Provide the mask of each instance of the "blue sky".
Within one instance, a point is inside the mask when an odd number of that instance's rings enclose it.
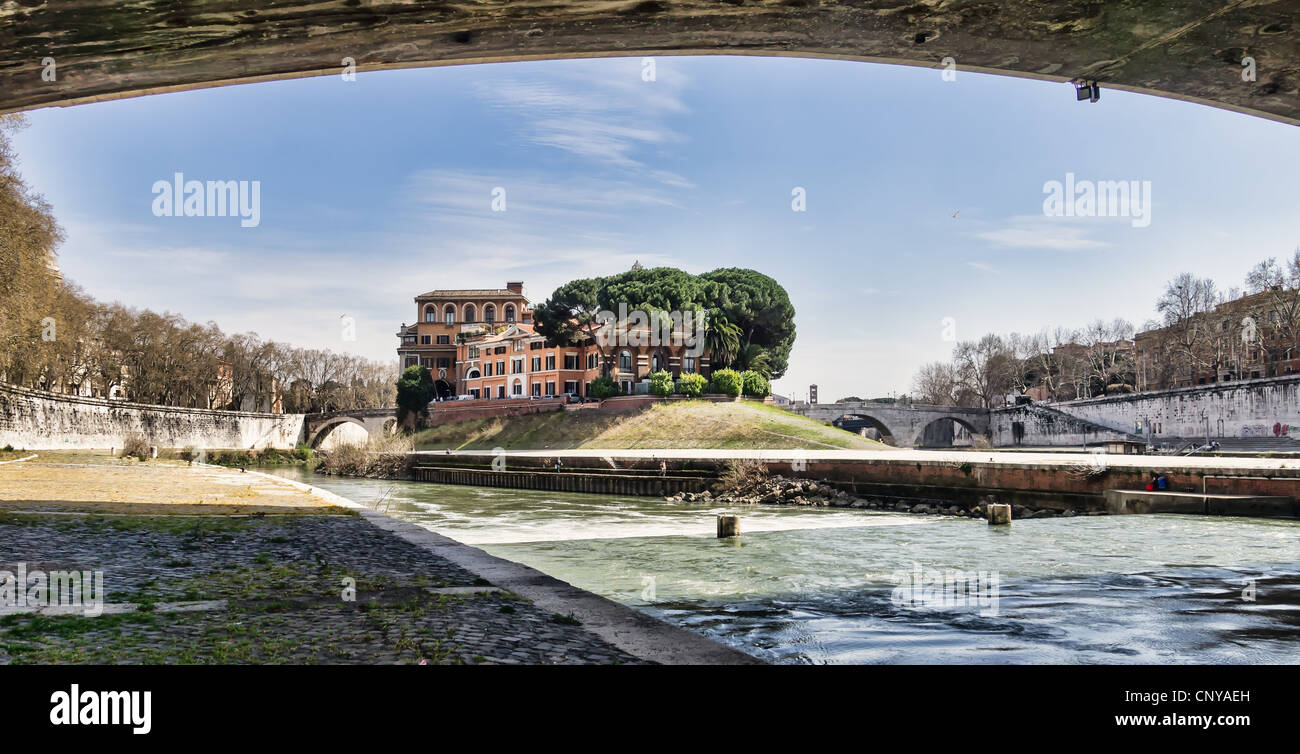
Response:
[[[950,355],[941,320],[952,317],[958,339],[1114,318],[1148,319],[1164,281],[1185,270],[1238,287],[1251,264],[1300,246],[1300,129],[1248,116],[1149,96],[1104,90],[1100,103],[1077,103],[1070,85],[961,72],[946,82],[938,70],[837,61],[738,57],[659,57],[653,81],[643,81],[641,58],[517,63],[363,73],[200,90],[35,112],[17,142],[25,178],[51,202],[68,235],[60,254],[64,274],[96,296],[297,344],[394,359],[398,324],[415,320],[413,295],[438,287],[495,287],[520,278],[535,302],[569,279],[624,271],[636,260],[699,272],[726,266],[751,266],[780,280],[796,307],[798,336],[787,376],[775,389],[798,396],[818,382],[823,400],[907,391],[917,365]],[[1150,226],[1135,229],[1127,218],[1045,218],[1043,184],[1071,173],[1084,180],[1151,180],[1153,206]],[[236,218],[154,217],[152,185],[179,171],[189,179],[261,181],[261,223],[244,229]],[[339,317],[355,317],[357,340],[342,341]],[[506,212],[490,209],[495,187],[506,189]],[[790,208],[793,188],[806,190],[807,211]]]

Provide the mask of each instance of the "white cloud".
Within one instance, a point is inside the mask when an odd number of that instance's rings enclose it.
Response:
[[[1038,215],[1022,215],[1008,218],[1004,227],[978,233],[975,237],[991,242],[997,246],[1012,248],[1032,248],[1058,250],[1075,250],[1107,247],[1110,243],[1089,238],[1089,234],[1098,229],[1108,218],[1080,218],[1050,217]]]

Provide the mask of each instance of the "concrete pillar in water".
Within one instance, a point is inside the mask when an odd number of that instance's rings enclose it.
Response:
[[[987,507],[988,525],[1009,525],[1012,519],[1011,514],[1011,506],[1007,504],[990,503]]]
[[[717,515],[717,538],[723,538],[736,537],[740,535],[739,517],[732,515]]]

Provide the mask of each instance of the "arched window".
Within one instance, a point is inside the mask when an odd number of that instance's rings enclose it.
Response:
[[[476,369],[471,369],[466,375],[466,379],[476,379],[480,377],[480,372]]]
[[[445,324],[449,326],[454,324],[455,318],[455,307],[449,303],[444,309],[444,318]]]
[[[430,304],[425,307],[425,321],[429,323],[436,322],[436,311],[434,306]]]
[[[619,361],[619,365],[620,371],[627,372],[632,372],[632,357],[630,351],[625,351],[620,352]]]
[[[495,306],[491,304],[486,304],[484,308],[484,315],[486,323],[491,323],[495,322],[495,315],[496,313]]]
[[[475,306],[472,304],[465,304],[463,321],[470,323],[475,322],[477,314]]]
[[[504,318],[506,322],[515,322],[515,308],[513,304],[507,304],[504,308]]]

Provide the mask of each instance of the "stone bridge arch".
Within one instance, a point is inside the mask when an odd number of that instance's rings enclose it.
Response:
[[[967,417],[955,416],[944,416],[932,420],[923,426],[917,438],[916,446],[926,448],[943,448],[955,446],[955,427],[959,426],[967,430],[973,441],[979,437],[989,438],[989,427],[985,424],[983,429]]]
[[[302,441],[309,447],[316,448],[340,426],[347,424],[361,427],[370,439],[376,439],[393,434],[397,426],[395,409],[360,409],[358,410],[307,415],[304,420]]]
[[[991,414],[987,409],[960,407],[863,401],[833,404],[799,405],[792,408],[795,412],[816,420],[843,427],[845,418],[858,418],[892,437],[894,445],[901,447],[917,447],[923,444],[926,427],[945,420],[956,422],[970,431],[973,436],[990,436]]]
[[[867,428],[875,429],[880,436],[881,441],[893,445],[898,443],[893,431],[885,423],[869,414],[859,412],[842,415],[839,419],[832,420],[832,424],[846,430],[857,432]]]
[[[708,54],[795,56],[923,66],[950,71],[990,73],[1055,81],[1097,81],[1103,88],[1144,92],[1228,109],[1300,125],[1300,31],[1293,1],[1144,3],[1007,1],[953,4],[936,0],[835,0],[743,3],[714,0],[627,0],[621,3],[560,0],[544,3],[414,3],[401,0],[286,0],[270,4],[256,0],[225,0],[204,5],[86,0],[76,3],[18,2],[0,26],[0,113],[231,84],[371,70],[540,59]],[[42,75],[42,60],[57,60],[57,84]],[[1253,76],[1242,75],[1248,57]]]

